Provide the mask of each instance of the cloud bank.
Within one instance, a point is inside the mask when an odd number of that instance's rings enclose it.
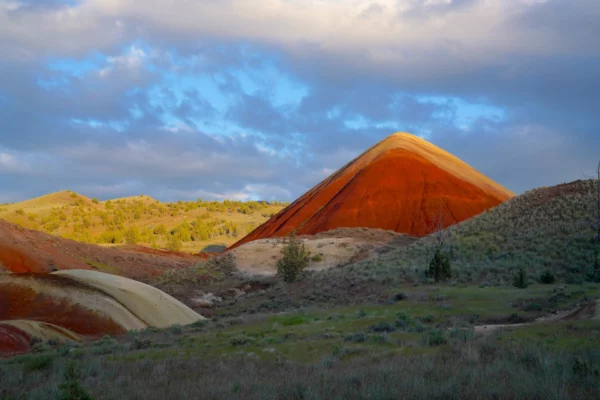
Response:
[[[516,193],[593,175],[600,154],[599,71],[600,4],[594,0],[565,1],[561,0],[248,0],[162,1],[154,0],[0,1],[0,182],[4,190],[0,202],[14,201],[68,188],[99,199],[144,193],[165,200],[194,198],[292,200],[368,147],[395,131],[408,131],[434,142]]]

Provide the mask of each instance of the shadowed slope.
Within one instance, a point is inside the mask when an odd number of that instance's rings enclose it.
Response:
[[[444,213],[448,215],[447,225],[467,219],[501,203],[515,195],[449,153],[413,135],[405,133],[396,133],[374,146],[346,165],[240,241],[230,248],[258,239],[287,235],[295,229],[299,235],[309,235],[341,227],[362,227],[386,229],[418,236],[427,234],[428,227],[443,205]]]

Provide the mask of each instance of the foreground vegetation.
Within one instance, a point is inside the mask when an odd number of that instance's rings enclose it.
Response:
[[[381,304],[337,307],[327,310],[311,307],[283,313],[248,313],[234,317],[220,316],[185,327],[174,326],[164,330],[148,329],[116,338],[106,337],[81,345],[36,344],[34,353],[0,361],[0,399],[53,399],[65,392],[65,368],[73,361],[80,373],[77,383],[94,399],[144,398],[149,399],[207,398],[282,399],[446,398],[467,399],[593,399],[600,389],[600,321],[553,321],[504,329],[488,334],[478,333],[476,326],[483,322],[524,322],[550,311],[541,296],[562,292],[553,307],[570,308],[598,297],[598,284],[580,286],[532,286],[526,290],[480,287],[404,286],[394,288],[396,295]],[[523,310],[531,298],[542,304]]]
[[[197,200],[184,202],[164,203],[143,195],[136,197],[103,201],[88,198],[73,192],[61,192],[18,203],[0,205],[0,218],[27,228],[39,230],[66,238],[83,242],[108,245],[129,244],[143,244],[149,247],[180,251],[198,252],[208,246],[218,244],[222,246],[228,246],[251,231],[283,208],[287,204],[278,202],[243,202],[226,200],[222,202]]]

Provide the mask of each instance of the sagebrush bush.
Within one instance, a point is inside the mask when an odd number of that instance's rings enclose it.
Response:
[[[277,274],[282,277],[285,282],[291,282],[296,281],[299,275],[309,264],[310,256],[310,252],[306,249],[304,244],[299,242],[294,233],[292,233],[285,241],[281,252],[283,256],[280,260],[277,261]]]
[[[59,389],[61,389],[61,400],[93,400],[92,396],[87,393],[79,381],[81,372],[74,362],[71,361],[66,364],[63,383],[59,384]]]
[[[29,372],[36,371],[50,368],[54,361],[54,357],[50,355],[39,355],[37,356],[32,356],[28,358],[24,365],[24,371]]]
[[[540,275],[540,280],[539,278],[540,283],[547,284],[551,284],[556,282],[556,277],[552,271],[547,270]]]

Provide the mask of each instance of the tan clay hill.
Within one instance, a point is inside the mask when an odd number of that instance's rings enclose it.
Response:
[[[74,341],[102,336],[106,334],[114,335],[123,334],[130,330],[139,330],[150,326],[163,328],[176,324],[184,326],[205,318],[169,295],[151,286],[129,279],[95,271],[81,270],[55,271],[50,274],[18,274],[0,275],[0,355],[24,352],[29,349],[30,338],[53,339],[60,341]]]
[[[199,261],[200,257],[185,253],[162,251],[133,246],[130,250],[124,249],[107,248],[61,238],[38,231],[26,229],[0,219],[0,270],[4,268],[13,273],[48,273],[58,270],[80,269],[97,270],[140,280],[146,281],[168,270],[186,267]]]
[[[395,133],[366,151],[302,196],[234,245],[230,249],[258,239],[285,236],[295,230],[298,235],[310,235],[338,228],[362,227],[389,230],[421,237],[431,232],[431,228],[442,207],[445,226],[468,219],[513,197],[513,193],[477,171],[456,157],[419,137],[406,133]]]

